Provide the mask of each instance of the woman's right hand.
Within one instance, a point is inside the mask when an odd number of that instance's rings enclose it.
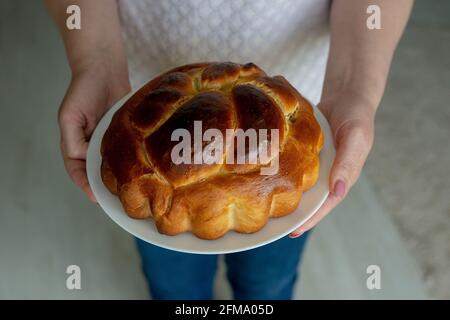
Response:
[[[97,203],[88,181],[86,170],[86,160],[88,144],[94,129],[104,114],[113,104],[130,91],[130,86],[127,72],[114,72],[109,68],[100,63],[98,64],[91,64],[74,73],[65,96],[61,104],[58,115],[58,119],[60,130],[60,144],[62,155],[66,169],[73,182],[86,193],[88,197],[92,202]]]
[[[46,5],[49,13],[55,22],[63,38],[68,60],[72,73],[72,78],[68,89],[59,110],[58,119],[61,136],[61,149],[66,169],[73,182],[85,192],[91,201],[97,202],[88,183],[86,168],[86,157],[89,140],[96,125],[106,111],[130,90],[126,54],[121,34],[121,30],[117,4],[115,0],[94,1],[88,0],[46,0]],[[70,5],[76,5],[80,8],[81,16],[81,28],[72,30],[67,27],[68,9]]]

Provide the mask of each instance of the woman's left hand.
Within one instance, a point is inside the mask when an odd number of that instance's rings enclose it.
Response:
[[[318,107],[327,119],[331,128],[336,150],[336,156],[331,171],[329,180],[330,186],[330,193],[324,203],[319,209],[307,222],[290,234],[290,238],[295,238],[312,228],[343,200],[357,180],[360,174],[369,152],[372,146],[374,133],[374,123],[375,107],[370,105],[368,100],[351,93],[342,93],[333,98],[321,102]]]

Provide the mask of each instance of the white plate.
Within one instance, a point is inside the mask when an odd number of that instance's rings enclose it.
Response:
[[[186,233],[175,236],[167,236],[159,233],[151,219],[141,220],[129,218],[125,212],[118,198],[109,192],[102,182],[100,174],[101,160],[100,147],[102,138],[114,114],[134,92],[131,92],[114,105],[105,115],[99,123],[92,136],[89,146],[87,158],[87,173],[89,182],[93,192],[100,206],[114,222],[133,235],[152,244],[168,249],[182,252],[202,254],[220,254],[236,252],[252,249],[275,241],[287,235],[306,222],[324,202],[329,192],[329,174],[335,155],[331,132],[327,121],[316,107],[315,114],[324,133],[324,146],[320,155],[320,168],[318,180],[314,187],[303,194],[299,207],[292,213],[284,217],[271,219],[263,229],[253,234],[241,234],[234,232],[229,232],[224,236],[216,240],[203,240],[196,237],[191,233]]]

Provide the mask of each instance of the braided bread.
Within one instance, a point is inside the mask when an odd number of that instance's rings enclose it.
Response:
[[[115,113],[102,141],[101,152],[102,156],[101,177],[108,190],[118,196],[125,210],[130,217],[138,219],[152,218],[161,234],[174,235],[189,231],[203,239],[217,239],[230,230],[242,233],[253,233],[264,227],[270,217],[281,217],[294,211],[298,205],[303,192],[314,185],[318,176],[319,164],[319,153],[323,144],[322,131],[314,116],[312,107],[283,76],[270,77],[253,63],[243,64],[227,63],[201,63],[182,66],[171,70],[150,81],[139,90]],[[194,124],[201,120],[202,130],[214,129],[225,136],[229,129],[278,129],[278,153],[269,155],[270,161],[278,160],[278,171],[269,175],[261,174],[261,169],[267,166],[267,162],[238,164],[227,159],[236,153],[236,144],[233,139],[228,139],[219,156],[221,162],[205,163],[175,163],[172,158],[174,149],[173,132],[180,128],[194,135]],[[274,145],[274,138],[269,133],[268,143]],[[251,149],[245,147],[245,152],[248,157]],[[203,148],[208,142],[202,141]]]

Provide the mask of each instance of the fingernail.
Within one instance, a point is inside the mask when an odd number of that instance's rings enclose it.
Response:
[[[345,194],[345,184],[343,180],[339,179],[340,180],[337,180],[334,186],[334,190],[333,191],[334,195],[338,197],[343,198]]]
[[[292,233],[288,236],[292,239],[294,239],[300,237],[303,233],[304,232],[301,232],[297,233]]]

